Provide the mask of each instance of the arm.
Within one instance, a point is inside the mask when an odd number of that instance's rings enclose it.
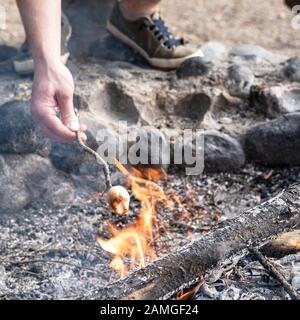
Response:
[[[61,42],[61,0],[53,0],[49,1],[39,0],[17,0],[18,5],[34,61],[35,69],[31,105],[32,114],[39,124],[44,134],[51,139],[61,141],[74,141],[76,138],[74,131],[79,130],[79,123],[74,111],[73,104],[73,99],[74,85],[72,76],[69,70],[64,66],[60,60]],[[55,107],[58,107],[61,113],[61,120],[56,116]],[[80,130],[86,130],[85,126],[81,126]],[[81,134],[82,139],[86,140],[86,136]]]

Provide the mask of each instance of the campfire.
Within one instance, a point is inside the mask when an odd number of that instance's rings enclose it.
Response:
[[[176,194],[167,195],[157,183],[167,178],[165,171],[161,168],[148,168],[138,169],[133,167],[128,170],[118,161],[116,161],[116,166],[127,178],[127,183],[131,188],[133,196],[139,201],[141,205],[139,213],[135,223],[120,229],[112,224],[108,226],[109,231],[112,235],[111,239],[107,240],[98,237],[97,241],[103,249],[115,255],[109,266],[116,270],[123,279],[128,273],[136,268],[141,268],[145,267],[147,261],[153,261],[157,259],[157,253],[155,249],[155,244],[160,235],[160,230],[163,226],[164,232],[168,231],[158,217],[156,211],[156,207],[158,204],[169,208],[174,207],[174,199],[178,205],[181,205],[179,198]],[[130,260],[129,265],[126,264],[126,257]]]

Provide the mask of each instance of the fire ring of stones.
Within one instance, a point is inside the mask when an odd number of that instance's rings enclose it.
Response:
[[[260,47],[247,45],[228,50],[221,43],[205,43],[202,50],[208,54],[202,59],[195,58],[183,64],[179,70],[170,72],[144,69],[141,60],[136,66],[134,54],[130,63],[104,60],[97,49],[93,53],[94,57],[78,67],[74,74],[77,87],[74,105],[79,109],[81,121],[88,126],[88,146],[112,159],[117,158],[128,164],[117,168],[111,164],[113,185],[123,183],[131,189],[132,201],[130,212],[121,218],[113,216],[101,194],[106,187],[102,172],[92,157],[82,151],[76,144],[53,143],[44,137],[31,117],[29,102],[32,81],[26,78],[9,80],[0,76],[1,99],[0,114],[0,186],[1,212],[0,239],[2,244],[9,238],[9,245],[0,250],[10,258],[0,265],[0,296],[20,298],[99,298],[96,282],[103,287],[135,270],[188,243],[196,237],[205,234],[218,223],[230,219],[272,197],[299,179],[300,153],[300,107],[299,58],[290,58],[276,55]],[[201,294],[215,298],[248,299],[273,296],[282,297],[281,290],[251,290],[246,294],[238,284],[232,282],[232,287],[217,291],[205,287]],[[299,288],[298,256],[295,269],[287,260],[290,280]],[[251,265],[250,256],[244,255],[234,262],[245,276],[251,278],[241,264]],[[19,268],[28,281],[28,285],[20,283],[15,272]],[[13,100],[8,91],[1,88],[13,88]],[[190,170],[196,166],[196,158],[200,156],[197,171]],[[263,278],[265,272],[261,269],[258,274]],[[187,159],[181,151],[191,155]],[[187,177],[186,172],[197,172]],[[130,268],[129,256],[134,268]],[[86,295],[89,290],[95,296]],[[274,228],[274,235],[280,231]],[[222,278],[223,272],[215,282]]]

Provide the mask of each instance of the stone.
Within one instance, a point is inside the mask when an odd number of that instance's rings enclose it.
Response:
[[[239,141],[235,139],[224,133],[217,131],[213,130],[209,130],[201,134],[204,135],[204,171],[212,173],[221,172],[229,172],[239,170],[245,163],[245,157],[243,149]],[[195,155],[196,152],[201,155],[203,146],[199,146],[199,150],[195,150],[195,146],[194,137],[187,142],[186,146],[187,150],[192,147]]]
[[[203,76],[207,75],[211,68],[212,68],[212,64],[204,59],[204,58],[199,57],[195,57],[190,59],[189,59],[182,63],[182,64],[177,70],[177,75],[179,79],[186,79],[184,78]]]
[[[232,66],[228,68],[226,85],[228,90],[231,95],[235,97],[246,98],[250,96],[251,87],[254,83],[255,77],[251,69],[250,70],[247,66],[239,65],[232,65]]]
[[[300,110],[300,87],[292,85],[277,85],[279,86],[267,87],[253,86],[251,90],[251,103],[254,108],[259,112],[270,117],[275,117],[281,114],[296,112]]]
[[[13,57],[17,55],[18,51],[15,47],[4,45],[0,45],[0,62],[4,61]]]
[[[116,118],[122,121],[126,121],[131,124],[137,122],[140,116],[140,113],[135,102],[134,97],[127,92],[125,88],[113,82],[109,82],[106,87],[107,93],[109,97],[110,103],[110,112],[115,115]]]
[[[143,165],[147,166],[150,165],[167,167],[170,163],[170,146],[168,137],[162,132],[154,127],[149,126],[145,126],[140,128],[130,128],[128,134],[128,142],[127,159],[129,164],[134,165]]]
[[[62,174],[56,171],[52,165],[49,159],[33,154],[20,155],[14,154],[7,154],[5,155],[0,155],[0,203],[1,201],[0,213],[6,213],[15,212],[29,206],[37,203],[54,207],[64,206],[70,204],[74,199],[75,193],[73,187],[73,183]]]
[[[51,143],[47,138],[46,139],[33,119],[30,112],[30,104],[26,101],[12,101],[0,106],[0,153],[37,153],[47,157],[51,149]]]
[[[295,113],[290,113],[268,122],[264,122],[253,127],[248,130],[245,135],[244,140],[245,149],[248,160],[261,164],[269,166],[300,166],[300,112]]]
[[[58,169],[63,171],[67,173],[78,173],[81,165],[90,157],[76,142],[70,143],[54,142],[49,156],[54,166]],[[90,131],[86,131],[87,139],[88,137],[86,144],[94,150],[97,150],[98,144],[95,138]]]
[[[246,44],[238,46],[232,49],[229,53],[230,56],[239,58],[243,60],[258,62],[262,62],[264,61],[271,62],[275,62],[280,60],[280,57],[278,57],[274,54],[268,51],[264,48],[257,45]]]
[[[204,162],[206,172],[216,172],[235,171],[239,169],[244,165],[245,161],[245,156],[241,145],[238,140],[235,139],[224,133],[216,131],[206,131],[204,138]]]
[[[188,118],[192,119],[196,119],[202,121],[205,115],[210,108],[211,104],[212,104],[212,100],[207,94],[203,93],[193,93],[185,96],[184,98],[180,99],[174,109],[174,113],[179,116]]]
[[[286,61],[283,68],[283,72],[286,77],[292,81],[299,82],[300,82],[300,57],[295,57]]]
[[[220,42],[216,41],[205,42],[201,47],[201,49],[204,55],[204,59],[208,61],[215,62],[213,61],[221,60],[221,59],[226,57],[227,51],[227,50],[224,44]]]

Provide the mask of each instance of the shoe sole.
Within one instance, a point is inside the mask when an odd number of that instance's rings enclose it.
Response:
[[[146,59],[148,63],[154,67],[161,69],[176,69],[185,61],[192,58],[197,57],[203,57],[203,53],[200,49],[195,52],[194,54],[187,56],[183,58],[169,59],[151,58],[144,49],[139,46],[132,40],[120,31],[109,21],[108,21],[106,26],[108,31],[115,37],[130,47],[135,50]]]
[[[29,60],[19,61],[13,61],[13,65],[16,73],[20,74],[21,75],[26,75],[30,74],[34,72],[34,63],[33,59],[27,59]],[[65,54],[61,56],[61,60],[63,64],[66,64],[68,60],[70,55],[69,53],[65,53]]]

